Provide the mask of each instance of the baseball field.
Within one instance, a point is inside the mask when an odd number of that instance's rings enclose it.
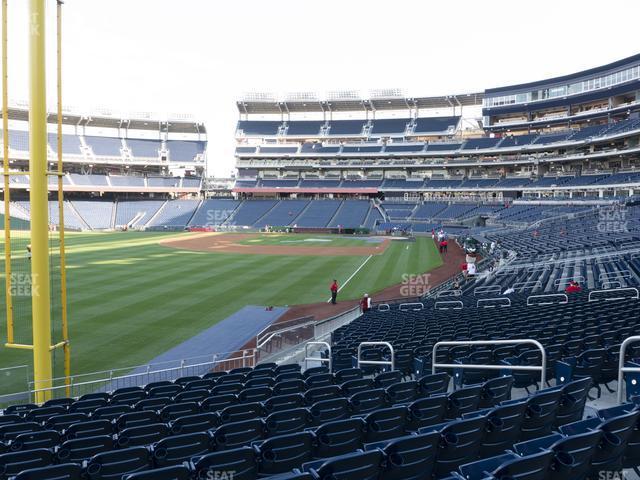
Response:
[[[329,295],[328,287],[334,277],[342,284],[339,299],[353,299],[401,282],[404,275],[427,272],[442,263],[431,238],[417,238],[415,242],[323,235],[243,234],[119,232],[115,233],[67,233],[68,305],[74,374],[143,364],[232,314],[246,305],[282,306],[326,301]],[[16,341],[31,343],[29,309],[30,298],[16,298]],[[31,364],[31,351],[0,348],[0,367]],[[22,376],[5,376],[0,393],[21,390],[25,382]],[[14,270],[28,272],[29,260],[18,252],[14,261]],[[0,338],[5,338],[4,298],[2,294]]]

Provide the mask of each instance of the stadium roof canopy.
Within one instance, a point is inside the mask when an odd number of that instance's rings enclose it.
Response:
[[[352,91],[336,92],[329,92],[323,99],[313,93],[307,92],[288,94],[281,98],[271,94],[249,94],[236,102],[239,114],[284,114],[304,112],[313,113],[347,112],[362,111],[373,112],[378,111],[423,108],[443,108],[481,105],[484,97],[484,92],[454,95],[427,97],[410,97],[393,90],[372,91],[368,98],[364,98],[357,92]]]
[[[157,114],[142,112],[129,115],[116,114],[106,111],[97,111],[93,113],[79,113],[70,109],[63,109],[63,124],[77,126],[139,130],[146,130],[161,131],[169,133],[182,133],[207,134],[204,123],[193,120],[187,115],[178,114],[165,116]],[[28,121],[29,117],[28,106],[10,106],[8,112],[8,120]],[[57,114],[49,111],[47,118],[47,123],[57,123]],[[3,116],[0,111],[0,118]]]

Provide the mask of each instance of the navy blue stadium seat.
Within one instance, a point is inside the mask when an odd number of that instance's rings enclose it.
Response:
[[[45,429],[53,429],[62,432],[72,424],[90,420],[89,419],[89,415],[82,413],[69,413],[67,414],[54,416],[48,419],[44,424]]]
[[[334,398],[332,399],[322,400],[315,403],[309,408],[309,411],[313,425],[317,426],[327,422],[346,419],[350,416],[352,412],[350,402],[345,398]]]
[[[204,412],[193,415],[189,415],[177,418],[169,424],[171,435],[187,434],[209,430],[218,427],[220,424],[220,419],[218,413],[208,412]]]
[[[578,421],[582,418],[589,391],[593,383],[590,377],[574,380],[565,384],[562,389],[562,395],[559,407],[557,412],[555,425],[559,426]]]
[[[316,462],[311,465],[307,464],[303,468],[311,473],[313,477],[319,480],[375,480],[379,478],[379,473],[383,463],[384,457],[381,451],[377,450],[371,450],[373,451],[352,453],[339,456],[320,462]]]
[[[85,475],[88,480],[117,480],[121,479],[123,475],[147,470],[152,467],[152,461],[150,451],[146,448],[141,446],[100,453],[92,457],[87,463],[85,470]]]
[[[187,467],[180,465],[171,466],[162,468],[157,468],[152,470],[135,473],[123,476],[121,480],[191,480],[191,472]]]
[[[362,448],[363,446],[366,424],[363,419],[357,418],[348,419],[324,423],[316,429],[315,433],[316,439],[314,454],[314,458],[326,458],[349,453]]]
[[[520,457],[512,453],[508,453],[487,459],[464,465],[459,469],[463,477],[469,480],[483,480],[487,478],[497,479],[530,480],[546,480],[551,469],[554,458],[554,453],[550,451],[544,451],[539,453],[524,457]]]
[[[407,422],[407,428],[412,431],[417,431],[421,428],[440,424],[444,421],[448,403],[448,399],[446,395],[434,395],[434,396],[418,399],[407,406],[408,413]]]
[[[268,386],[258,386],[246,388],[238,393],[238,399],[242,404],[247,403],[262,402],[270,398],[273,394],[272,389]]]
[[[70,439],[103,435],[113,435],[113,424],[107,420],[103,419],[101,420],[94,420],[75,423],[71,425],[63,431],[63,435],[66,439]]]
[[[213,432],[213,436],[217,450],[227,450],[237,448],[266,438],[266,429],[263,420],[259,419],[248,420],[224,424],[218,428]]]
[[[364,442],[369,443],[378,442],[396,437],[404,436],[408,432],[406,422],[407,412],[407,408],[403,406],[395,406],[376,410],[368,414],[364,418],[366,424],[365,437]]]
[[[99,435],[90,437],[82,437],[65,441],[56,450],[56,458],[59,463],[80,463],[99,453],[106,452],[115,449],[115,445],[112,436],[106,435]]]
[[[138,446],[144,446],[159,441],[169,435],[170,431],[167,425],[163,423],[157,423],[140,426],[127,428],[121,431],[118,435],[117,443],[120,448],[124,448]]]
[[[16,475],[24,470],[39,468],[48,466],[54,464],[54,458],[50,449],[34,449],[0,454],[0,478],[7,478]]]
[[[230,406],[235,405],[239,403],[237,396],[232,394],[227,394],[223,395],[214,395],[207,398],[200,403],[200,407],[201,411],[206,412],[214,412],[222,410]]]
[[[434,431],[438,431],[441,436],[441,440],[434,473],[439,478],[445,476],[459,467],[476,459],[481,448],[488,420],[486,416],[480,416],[478,417],[460,420],[456,420],[440,426],[428,427],[419,430],[420,434]]]
[[[423,396],[427,396],[439,394],[447,392],[450,384],[450,377],[447,373],[441,372],[439,373],[426,375],[418,379],[418,383]]]
[[[160,423],[161,419],[157,412],[149,410],[144,411],[137,411],[123,414],[115,420],[115,427],[120,431],[126,428],[156,423]]]
[[[448,395],[448,399],[447,410],[445,414],[445,418],[452,419],[460,418],[466,413],[478,410],[480,399],[483,389],[483,385],[474,385],[472,386],[468,386],[452,392]]]
[[[305,383],[300,379],[289,379],[287,380],[283,380],[276,382],[273,388],[273,395],[275,396],[293,394],[303,393],[306,389]],[[294,375],[299,375],[298,373],[294,373]]]
[[[312,426],[312,416],[306,408],[295,408],[297,409],[285,410],[272,413],[264,419],[268,436],[284,435],[301,431],[306,428]]]
[[[600,448],[603,432],[599,430],[594,430],[566,437],[558,433],[513,445],[513,451],[522,456],[526,456],[538,453],[545,450],[549,450],[555,453],[557,461],[554,469],[548,472],[548,479],[553,480],[562,480],[571,479],[580,480],[585,479],[589,472],[591,459],[596,452]]]
[[[71,463],[64,463],[66,464],[54,465],[50,465],[45,467],[35,468],[24,470],[14,477],[13,480],[82,480],[82,469],[79,464]]]
[[[348,397],[353,395],[359,392],[370,390],[374,388],[374,383],[372,379],[368,378],[363,378],[359,379],[355,379],[349,380],[341,384],[340,388],[344,396]]]
[[[173,403],[166,406],[162,408],[159,412],[160,419],[164,422],[168,422],[176,419],[183,416],[192,415],[200,413],[199,405],[195,402],[186,402],[182,403]]]
[[[402,372],[396,370],[385,372],[380,373],[374,377],[375,388],[386,388],[393,384],[400,382],[403,378]]]
[[[441,438],[440,433],[435,432],[400,437],[387,442],[366,445],[366,449],[377,448],[381,449],[385,455],[386,459],[382,473],[381,478],[385,480],[412,480],[431,479]]]
[[[19,434],[11,441],[10,448],[11,451],[19,451],[43,448],[52,448],[58,445],[61,439],[60,433],[54,430],[43,430],[41,431],[31,432]]]
[[[241,447],[243,448],[232,449],[221,452],[215,452],[199,457],[192,459],[191,471],[195,473],[195,478],[203,480],[213,478],[222,478],[223,475],[228,475],[232,471],[234,480],[255,480],[258,475],[258,465],[254,449],[250,447]]]
[[[340,387],[336,385],[329,386],[313,388],[308,389],[304,394],[306,405],[311,405],[323,400],[331,399],[342,396],[342,393]]]
[[[420,389],[417,381],[406,381],[392,384],[387,387],[385,391],[389,402],[393,404],[402,404],[409,403],[417,399],[420,395]]]
[[[220,419],[223,424],[248,420],[262,417],[264,413],[260,403],[254,402],[256,403],[233,405],[225,408],[219,412]]]
[[[260,474],[265,475],[271,475],[288,472],[300,467],[303,464],[312,460],[313,448],[315,438],[313,434],[307,431],[273,437],[255,445],[259,459],[259,464]]]
[[[266,415],[267,414],[279,411],[302,407],[305,405],[305,401],[304,396],[300,393],[295,393],[293,394],[275,395],[263,402],[262,403],[263,409]]]
[[[190,460],[190,458],[203,455],[214,451],[214,444],[210,435],[205,432],[200,432],[181,435],[176,435],[165,438],[152,445],[153,462],[156,467],[163,467],[173,465],[177,465]]]
[[[381,389],[368,389],[370,390],[361,391],[349,397],[349,401],[354,414],[364,414],[388,406],[388,399],[385,390]]]

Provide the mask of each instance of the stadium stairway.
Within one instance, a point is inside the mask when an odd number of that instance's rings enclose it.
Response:
[[[332,217],[331,217],[327,223],[327,226],[329,226],[333,224],[335,219],[338,218],[341,212],[345,205],[345,201],[343,200],[336,210]]]

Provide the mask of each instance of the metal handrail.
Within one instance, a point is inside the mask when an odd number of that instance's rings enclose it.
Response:
[[[436,294],[436,298],[445,297],[455,297],[463,295],[461,290],[444,290],[442,291],[441,291]]]
[[[386,303],[382,303],[377,305],[377,311],[386,312],[386,311],[390,311],[390,305]]]
[[[625,278],[631,278],[631,272],[626,269],[621,269],[623,270],[618,270],[603,272],[599,274],[598,280],[600,281],[614,279],[618,277]]]
[[[492,297],[488,298],[478,299],[476,304],[476,308],[494,308],[498,306],[505,307],[511,307],[511,299],[505,296],[503,297]],[[488,303],[491,302],[493,303],[489,305],[481,305],[481,303]],[[504,301],[507,301],[506,305]]]
[[[620,349],[619,357],[618,376],[618,385],[617,400],[618,404],[622,403],[623,389],[623,379],[624,373],[640,373],[640,367],[625,367],[625,357],[627,346],[632,343],[636,342],[640,342],[640,336],[632,336],[625,339],[622,343]]]
[[[568,304],[568,296],[563,293],[558,293],[556,294],[551,294],[531,295],[527,297],[527,306],[545,305],[560,304]],[[555,302],[554,301],[534,303],[529,300],[536,299],[542,299],[544,298],[558,298],[562,300]]]
[[[476,296],[482,294],[489,294],[496,293],[501,294],[499,293],[503,290],[502,289],[501,285],[484,285],[486,286],[482,286],[474,288],[474,296]]]
[[[536,288],[542,288],[542,282],[539,280],[532,280],[528,281],[516,282],[512,287],[516,290],[521,290],[530,289],[532,290]]]
[[[399,310],[402,311],[406,311],[407,309],[412,310],[423,310],[424,308],[424,304],[420,302],[414,302],[410,303],[403,303],[399,305]],[[402,308],[405,307],[409,307],[411,308],[404,309]],[[420,308],[415,308],[418,307]]]
[[[456,368],[481,370],[485,369],[492,370],[502,370],[504,369],[526,371],[541,371],[541,385],[544,385],[546,381],[546,368],[547,364],[546,351],[541,343],[532,339],[522,339],[520,340],[488,340],[466,341],[446,341],[438,342],[434,345],[432,353],[432,373],[436,374],[436,368]],[[443,346],[465,346],[508,345],[519,345],[521,344],[534,344],[541,352],[541,366],[495,365],[459,364],[452,364],[436,363],[436,355],[438,347]]]
[[[584,276],[580,275],[575,276],[561,277],[554,280],[554,286],[566,285],[568,283],[572,281],[575,281],[579,283],[584,284],[585,280]]]
[[[453,309],[459,310],[464,308],[464,306],[463,302],[458,300],[459,301],[436,301],[434,304],[434,309],[440,310],[444,310]],[[445,306],[443,308],[439,307],[439,305]],[[446,305],[450,305],[450,307],[446,307]]]
[[[326,342],[320,341],[314,341],[305,343],[305,356],[303,360],[305,371],[307,368],[307,361],[316,361],[328,363],[329,371],[332,371],[332,350],[330,344]],[[309,357],[308,347],[312,345],[319,346],[325,346],[328,351],[328,358],[316,357]]]
[[[618,280],[611,280],[613,281],[608,281],[602,282],[601,286],[603,290],[619,289],[622,288],[622,283]]]
[[[357,358],[357,364],[359,369],[361,365],[391,365],[391,370],[395,370],[395,355],[393,346],[388,342],[363,342],[358,345]],[[391,356],[391,361],[386,361],[362,360],[361,357],[362,346],[386,346],[390,350]]]
[[[605,297],[601,300],[609,301],[613,300],[628,299],[628,298],[635,299],[640,299],[640,294],[637,288],[633,287],[629,287],[625,288],[617,289],[597,290],[593,290],[589,292],[588,298],[588,302],[597,301],[598,298],[592,299],[593,294],[603,293],[620,292],[635,292],[634,296]]]

